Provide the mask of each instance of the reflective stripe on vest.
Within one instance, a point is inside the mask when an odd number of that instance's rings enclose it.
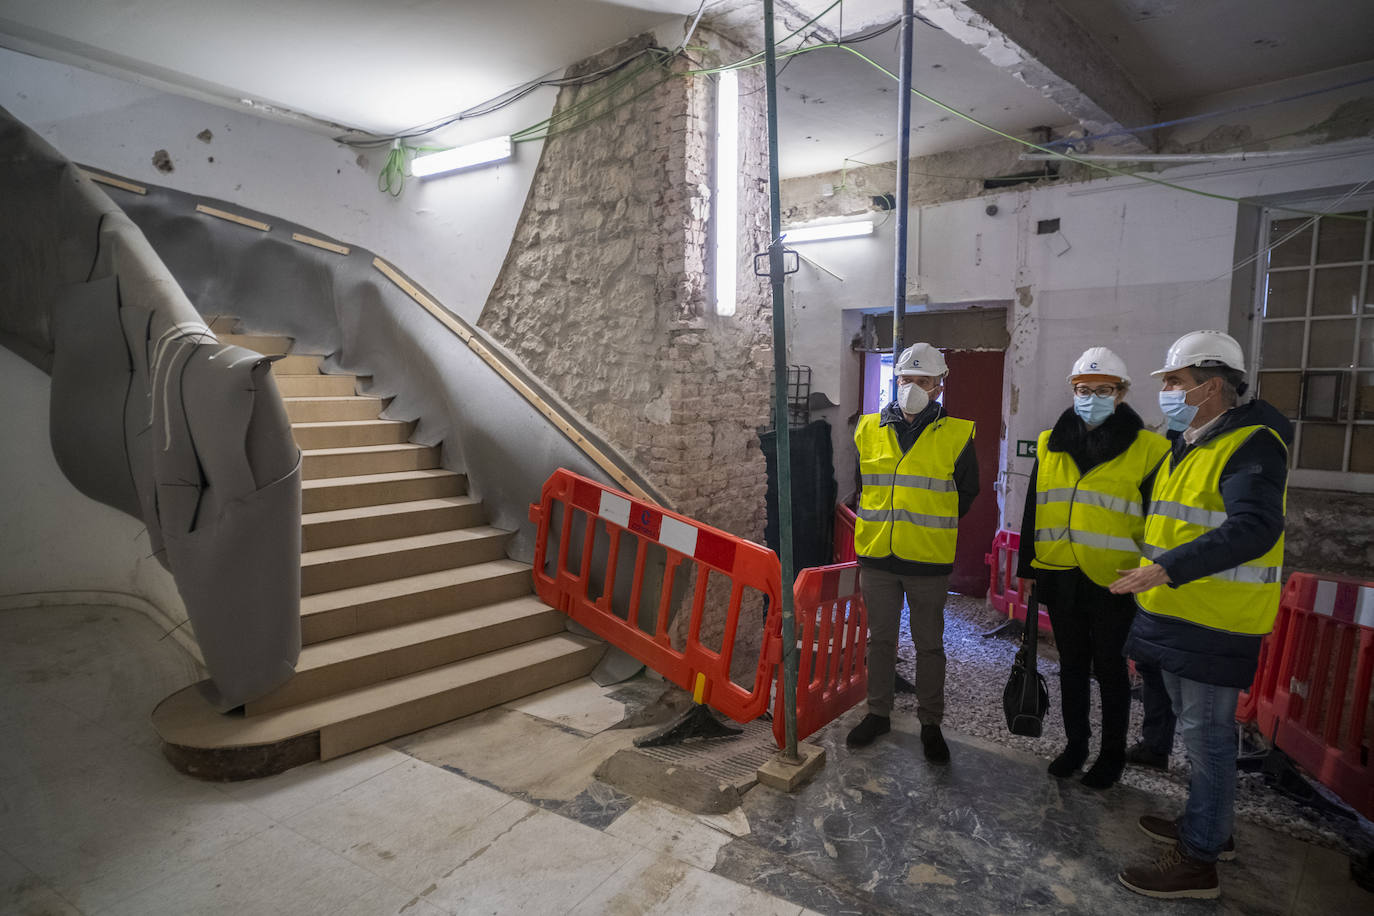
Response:
[[[1254,434],[1279,436],[1266,426],[1249,426],[1226,432],[1190,450],[1175,468],[1172,454],[1161,463],[1154,484],[1151,504],[1146,520],[1142,565],[1221,526],[1228,518],[1220,491],[1220,477],[1228,461]],[[1208,628],[1250,635],[1262,635],[1271,631],[1280,600],[1284,537],[1282,533],[1263,555],[1236,566],[1176,587],[1161,586],[1139,594],[1139,605],[1148,611],[1185,620]]]
[[[974,435],[973,422],[945,416],[926,426],[909,451],[902,454],[894,428],[881,425],[878,413],[861,416],[854,438],[859,454],[862,487],[855,526],[855,550],[859,556],[879,558],[893,556],[906,561],[940,564],[953,564],[957,537],[959,497],[953,478],[955,462]]]
[[[1140,494],[1141,483],[1169,450],[1168,441],[1153,432],[1140,429],[1131,445],[1122,453],[1082,474],[1073,459],[1066,453],[1049,449],[1050,430],[1039,436],[1035,526],[1035,555],[1031,565],[1045,569],[1078,568],[1099,586],[1107,587],[1119,576],[1118,571],[1138,566],[1144,529],[1144,517]]]

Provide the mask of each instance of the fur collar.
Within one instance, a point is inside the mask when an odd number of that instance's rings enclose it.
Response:
[[[1050,450],[1067,453],[1075,462],[1082,473],[1121,454],[1131,446],[1144,425],[1138,414],[1124,401],[1102,424],[1091,430],[1071,407],[1062,414],[1051,431],[1048,443]]]

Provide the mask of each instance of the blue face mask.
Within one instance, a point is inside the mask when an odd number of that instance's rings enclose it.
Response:
[[[1103,396],[1099,395],[1074,395],[1074,409],[1078,416],[1090,427],[1098,426],[1114,413],[1116,405],[1115,397],[1110,395]]]
[[[1198,411],[1198,406],[1187,404],[1186,397],[1189,391],[1176,390],[1172,391],[1160,391],[1159,396],[1159,406],[1168,421],[1168,429],[1172,431],[1180,431],[1188,428]]]

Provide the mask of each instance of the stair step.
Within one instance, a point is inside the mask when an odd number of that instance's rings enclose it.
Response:
[[[394,626],[530,594],[532,586],[530,565],[503,558],[488,562],[311,595],[301,599],[301,628],[303,645],[308,645],[354,634]]]
[[[310,513],[374,505],[462,495],[466,493],[467,483],[465,475],[444,469],[430,469],[315,479],[302,481],[302,512]]]
[[[308,480],[438,468],[440,456],[438,447],[407,443],[338,448],[302,450],[302,480]]]
[[[330,421],[292,424],[292,433],[299,448],[306,449],[340,448],[351,446],[402,443],[407,441],[414,428],[414,423],[394,420],[373,419],[368,420]]]
[[[320,422],[377,419],[384,406],[383,399],[363,396],[341,397],[282,397],[288,418],[292,422]]]
[[[291,354],[273,362],[272,367],[272,372],[275,376],[294,375],[311,375],[318,374],[324,357],[315,355]]]
[[[289,350],[292,342],[291,338],[274,336],[229,334],[216,334],[221,344],[243,347],[265,355],[286,354]]]
[[[301,556],[301,595],[305,596],[504,558],[507,543],[514,532],[487,526],[469,528],[305,552]]]
[[[326,375],[317,373],[313,375],[305,374],[279,374],[275,376],[276,385],[282,397],[308,397],[353,396],[356,392],[356,375]]]
[[[302,650],[294,678],[265,698],[246,705],[245,714],[251,716],[305,703],[562,632],[567,618],[531,595],[308,646]]]
[[[513,700],[588,674],[605,649],[600,643],[564,632],[335,696],[257,716],[223,716],[206,703],[197,684],[170,696],[153,711],[153,724],[166,744],[168,756],[182,768],[213,779],[268,774],[298,764],[304,755],[298,743],[273,755],[271,748],[318,733],[318,759],[326,760]]]
[[[303,514],[302,519],[302,551],[312,551],[359,543],[411,536],[484,524],[486,520],[482,501],[470,496],[456,496]]]

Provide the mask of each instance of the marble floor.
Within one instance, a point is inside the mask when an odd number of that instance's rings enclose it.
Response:
[[[1044,761],[1024,751],[950,733],[955,765],[930,768],[922,758],[913,720],[897,716],[893,733],[861,752],[844,749],[843,736],[857,711],[811,739],[827,747],[827,764],[818,778],[793,796],[755,787],[729,815],[701,816],[626,794],[593,778],[593,770],[642,731],[611,728],[659,690],[642,679],[608,689],[580,681],[342,758],[257,781],[216,785],[181,776],[162,759],[146,716],[157,701],[197,676],[181,651],[139,614],[115,607],[51,607],[0,612],[0,914],[424,914],[459,913],[695,914],[907,913],[948,915],[1023,912],[1134,916],[1172,908],[1128,893],[1114,881],[1120,866],[1159,851],[1134,827],[1137,815],[1168,805],[1145,791],[1120,787],[1103,794],[1045,776]],[[1369,914],[1374,897],[1352,883],[1345,856],[1247,823],[1238,828],[1239,859],[1222,866],[1223,900],[1172,904],[1179,911],[1227,914]]]

